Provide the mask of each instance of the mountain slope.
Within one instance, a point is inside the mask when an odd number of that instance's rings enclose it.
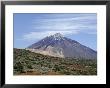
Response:
[[[49,36],[46,37],[38,42],[31,45],[27,48],[25,49],[32,51],[32,52],[41,53],[41,54],[53,56],[58,57],[67,57],[74,58],[78,58],[82,59],[80,58],[89,59],[96,59],[97,57],[97,52],[93,50],[88,47],[85,46],[74,40],[67,38],[63,36],[59,33],[56,33],[56,34]]]
[[[74,59],[74,58],[69,59],[57,57],[47,56],[49,55],[44,55],[37,53],[32,52],[28,50],[22,49],[15,49],[14,47],[14,56],[13,63],[14,67],[13,69],[14,75],[97,75],[97,60],[93,59],[95,60],[80,59],[82,60],[78,59]]]

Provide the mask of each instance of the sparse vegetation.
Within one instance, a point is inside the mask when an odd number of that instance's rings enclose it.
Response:
[[[84,59],[76,58],[78,59],[70,58],[62,58],[49,56],[36,53],[23,49],[14,49],[14,75],[97,75],[97,62],[95,58],[94,60],[88,59]]]

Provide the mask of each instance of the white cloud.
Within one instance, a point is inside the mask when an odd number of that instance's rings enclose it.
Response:
[[[62,22],[69,21],[75,21],[88,20],[96,20],[96,15],[90,15],[92,16],[88,15],[84,15],[82,16],[74,17],[70,17],[58,18],[54,18],[56,17],[49,19],[51,18],[41,18],[40,21],[44,23],[51,22],[59,22],[64,21]],[[37,18],[36,18],[33,23],[38,23],[39,22]]]
[[[66,35],[70,34],[68,35],[73,34],[77,34],[79,32],[76,30],[72,31],[51,31],[37,32],[32,32],[28,33],[23,36],[23,39],[28,40],[38,40],[44,38],[44,37],[52,35],[56,33],[61,33],[62,35]]]
[[[34,28],[34,32],[30,31],[30,32],[25,34],[24,36],[23,34],[23,39],[28,40],[38,40],[50,35],[52,35],[56,33],[60,33],[64,35],[77,34],[81,32],[88,34],[96,34],[97,31],[95,30],[97,29],[96,26],[97,24],[96,19],[96,15],[81,15],[83,16],[73,17],[67,17],[69,16],[65,17],[65,16],[62,18],[58,16],[57,17],[53,17],[49,18],[49,16],[46,18],[35,19],[33,22],[34,27],[33,25],[32,28]],[[56,16],[55,14],[54,16]]]

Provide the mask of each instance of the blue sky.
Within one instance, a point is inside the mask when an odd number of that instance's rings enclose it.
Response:
[[[60,33],[66,37],[70,38],[79,42],[84,45],[89,47],[95,50],[97,50],[97,14],[95,13],[15,13],[14,16],[14,48],[25,48],[34,43],[47,36],[52,35],[56,33]]]

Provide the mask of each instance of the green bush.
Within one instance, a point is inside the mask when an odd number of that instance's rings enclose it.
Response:
[[[27,65],[27,68],[32,69],[34,68],[30,65]]]
[[[36,53],[23,49],[14,49],[14,74],[22,73],[30,69],[34,69],[36,71],[41,72],[41,73],[46,75],[49,71],[54,71],[52,72],[60,73],[64,75],[96,75],[97,73],[97,61],[95,60],[90,60],[82,59],[78,58],[80,59],[75,58],[77,59],[71,58],[62,58],[49,56]]]
[[[20,73],[24,71],[23,65],[19,62],[17,62],[14,66],[15,71],[21,72]]]

